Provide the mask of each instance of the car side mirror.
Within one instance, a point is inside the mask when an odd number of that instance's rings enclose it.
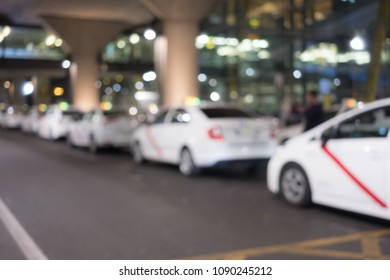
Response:
[[[152,124],[153,124],[153,120],[151,119],[146,118],[143,122],[144,125],[148,126]]]
[[[325,146],[328,141],[336,136],[338,128],[337,126],[333,126],[325,130],[321,135],[321,140],[322,146]]]
[[[148,115],[150,114],[146,115],[145,120],[142,122],[146,125],[152,125],[155,121],[155,117],[152,115]]]

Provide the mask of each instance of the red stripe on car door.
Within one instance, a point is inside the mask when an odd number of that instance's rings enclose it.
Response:
[[[145,129],[146,135],[147,138],[152,147],[155,151],[157,155],[158,158],[162,158],[162,150],[158,144],[157,143],[153,135],[152,134],[151,130],[149,127]]]
[[[348,177],[349,177],[369,196],[377,203],[383,208],[387,208],[387,204],[383,201],[377,196],[366,186],[353,174],[346,167],[326,146],[327,145],[322,145],[322,150],[340,167]]]

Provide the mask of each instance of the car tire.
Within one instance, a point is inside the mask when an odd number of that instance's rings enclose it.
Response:
[[[186,176],[192,176],[196,175],[200,173],[200,169],[196,166],[194,162],[190,151],[188,148],[184,148],[181,152],[180,154],[179,169],[182,174]]]
[[[48,140],[50,141],[54,141],[54,138],[53,133],[51,129],[49,129],[48,134]]]
[[[289,163],[283,167],[280,177],[280,187],[281,193],[284,199],[289,203],[296,206],[307,206],[311,204],[311,190],[309,181],[305,172],[301,166],[295,163]]]
[[[89,143],[88,148],[88,149],[90,153],[95,154],[97,153],[99,149],[94,137],[91,134]]]
[[[259,164],[252,164],[248,166],[245,170],[248,175],[253,176],[254,176],[258,174],[260,168]]]
[[[74,144],[71,137],[70,133],[68,133],[66,137],[66,141],[69,147],[74,147]]]
[[[132,146],[131,148],[132,158],[135,164],[140,165],[144,163],[145,161],[142,151],[141,146],[139,142],[135,142]]]

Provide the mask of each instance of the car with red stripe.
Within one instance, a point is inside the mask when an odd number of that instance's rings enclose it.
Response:
[[[267,182],[268,188],[272,193],[279,194],[288,202],[294,205],[304,206],[313,202],[319,204],[381,218],[390,219],[390,161],[390,97],[366,104],[341,114],[302,134],[292,138],[276,148],[267,168]]]
[[[227,105],[206,103],[194,106],[182,105],[163,108],[152,122],[146,123],[136,129],[133,133],[131,143],[133,158],[136,163],[141,163],[145,160],[158,161],[178,165],[181,172],[185,175],[195,175],[203,168],[236,164],[247,165],[248,170],[254,170],[263,161],[269,159],[278,142],[276,135],[277,123],[273,118],[258,117],[240,109]]]

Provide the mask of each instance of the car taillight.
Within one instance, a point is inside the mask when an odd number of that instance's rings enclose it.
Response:
[[[212,139],[222,141],[224,137],[223,136],[222,129],[220,127],[216,126],[211,128],[208,131],[208,136]]]
[[[274,119],[271,125],[270,134],[271,139],[272,138],[276,138],[278,137],[279,129],[280,125],[279,127],[279,121],[275,120]]]
[[[114,122],[116,119],[117,118],[106,118],[108,117],[104,118],[103,123],[105,125],[107,125]]]
[[[270,131],[270,137],[273,138],[277,138],[278,134],[278,128],[273,126]]]

